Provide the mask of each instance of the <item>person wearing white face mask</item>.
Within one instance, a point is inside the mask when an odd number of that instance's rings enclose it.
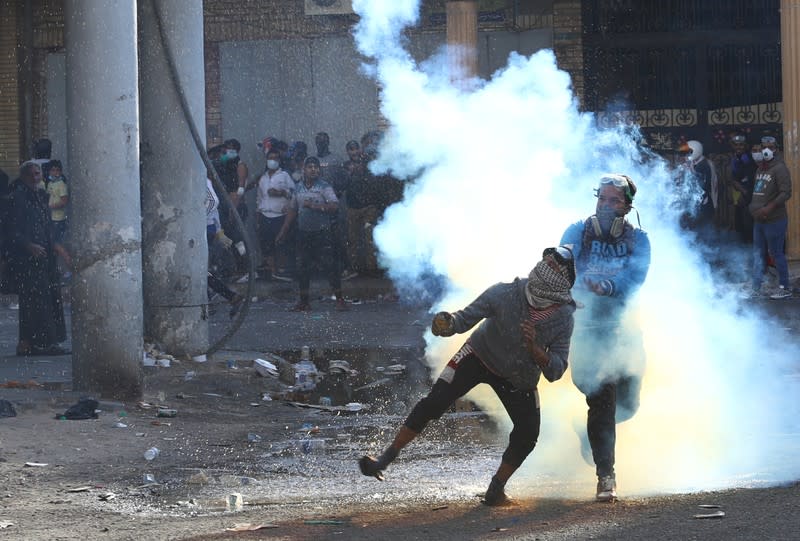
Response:
[[[702,192],[700,198],[697,220],[695,226],[697,230],[703,227],[712,226],[719,200],[719,185],[715,167],[703,154],[703,145],[697,141],[691,140],[686,143],[689,153],[686,158],[686,166],[693,175]]]
[[[261,250],[264,263],[265,273],[271,273],[271,278],[283,281],[291,281],[291,277],[287,275],[286,268],[280,268],[286,265],[286,252],[282,248],[289,240],[282,242],[280,246],[276,241],[278,234],[283,227],[292,198],[294,186],[294,182],[289,174],[280,167],[280,151],[275,148],[270,148],[266,155],[267,160],[266,169],[258,182],[257,200],[258,216],[257,226]]]
[[[769,297],[773,299],[786,299],[792,297],[792,290],[789,282],[788,265],[784,251],[784,246],[788,224],[788,216],[785,203],[792,196],[792,185],[790,173],[777,149],[777,143],[774,137],[763,137],[762,142],[761,159],[756,174],[752,200],[747,208],[754,219],[753,232],[753,251],[754,249],[751,298],[759,297],[765,270],[766,253],[772,254],[779,277],[779,288]]]

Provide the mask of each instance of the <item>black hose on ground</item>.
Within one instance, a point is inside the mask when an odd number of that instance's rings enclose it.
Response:
[[[248,262],[248,279],[244,301],[229,329],[223,336],[211,345],[205,353],[209,355],[217,351],[238,331],[248,312],[253,292],[256,264],[254,251],[248,240],[244,225],[216,171],[206,152],[205,143],[201,139],[195,123],[184,91],[179,78],[175,60],[166,35],[160,10],[158,0],[152,0],[152,4],[161,42],[169,68],[170,77],[180,100],[182,110],[198,152],[206,167],[207,171],[211,172],[213,185],[226,201],[229,208],[234,209],[233,215],[237,227],[242,234],[245,245]]]

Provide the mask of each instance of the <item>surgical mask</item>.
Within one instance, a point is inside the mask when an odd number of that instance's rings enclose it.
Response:
[[[763,160],[763,156],[762,152],[753,152],[752,155],[754,161],[758,163],[762,162]]]
[[[236,158],[238,156],[238,152],[235,150],[226,150],[225,155],[230,159]]]
[[[279,167],[279,162],[276,160],[267,160],[267,168],[270,170],[277,170]]]

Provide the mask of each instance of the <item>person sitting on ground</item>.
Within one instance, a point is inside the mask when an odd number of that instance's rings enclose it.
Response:
[[[546,248],[541,259],[526,278],[491,286],[465,308],[454,313],[440,312],[433,318],[432,333],[437,336],[450,336],[467,332],[480,322],[479,326],[446,365],[428,395],[417,403],[396,435],[393,442],[377,459],[369,456],[362,457],[358,463],[362,474],[383,480],[383,472],[405,446],[417,437],[431,420],[438,419],[453,402],[482,382],[491,386],[505,408],[513,423],[508,445],[482,502],[488,505],[501,505],[510,501],[505,493],[505,484],[535,447],[540,431],[540,405],[537,387],[541,374],[550,382],[560,379],[567,368],[575,305],[570,292],[577,276],[572,252],[566,247]]]

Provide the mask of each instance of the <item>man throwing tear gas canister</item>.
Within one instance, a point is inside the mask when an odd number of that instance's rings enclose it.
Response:
[[[558,380],[566,370],[575,307],[570,290],[575,281],[575,267],[571,251],[563,247],[545,249],[541,260],[524,280],[519,278],[509,283],[498,283],[488,288],[468,306],[454,313],[440,312],[433,318],[432,333],[437,336],[449,336],[466,332],[480,322],[479,326],[447,364],[427,396],[417,403],[397,433],[392,444],[377,458],[365,456],[358,462],[362,473],[383,480],[382,472],[431,420],[438,419],[453,402],[482,382],[491,386],[512,420],[513,426],[500,466],[492,479],[483,501],[486,505],[502,505],[508,501],[504,489],[506,482],[533,449],[537,441],[540,428],[540,410],[537,386],[541,373],[550,382]]]
[[[650,265],[650,242],[645,232],[629,223],[625,216],[630,212],[637,189],[631,178],[620,174],[608,174],[601,177],[596,193],[597,203],[595,214],[568,227],[560,243],[572,247],[578,276],[574,292],[577,303],[584,306],[576,313],[576,329],[571,358],[573,382],[585,396],[589,408],[586,428],[579,429],[584,457],[590,464],[589,446],[598,478],[596,498],[599,502],[616,500],[615,457],[616,424],[632,417],[638,409],[640,387],[646,361],[640,329],[623,324],[627,303],[644,282]]]

